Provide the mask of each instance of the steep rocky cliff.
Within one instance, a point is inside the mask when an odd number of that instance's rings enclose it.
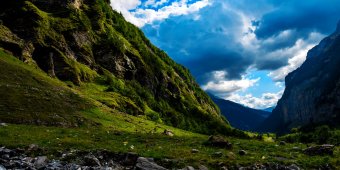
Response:
[[[339,126],[340,118],[340,73],[339,69],[340,63],[340,22],[335,32],[331,35],[320,42],[321,43],[308,52],[306,61],[304,62],[302,66],[288,75],[285,80],[286,84],[286,88],[282,97],[279,101],[277,107],[273,110],[273,114],[266,120],[260,128],[263,131],[284,132],[288,132],[291,128],[301,126],[312,124],[327,124],[333,126]]]
[[[124,20],[123,16],[111,9],[108,0],[18,0],[14,1],[0,1],[0,46],[5,52],[15,56],[23,62],[40,69],[51,77],[62,81],[72,88],[80,91],[84,96],[91,95],[94,100],[115,110],[134,115],[143,116],[154,121],[189,130],[207,133],[214,131],[223,131],[229,127],[226,120],[221,116],[219,110],[209,97],[199,87],[187,69],[171,60],[166,53],[154,46],[150,42],[138,28]],[[19,104],[14,101],[0,106],[0,121],[17,123],[14,119],[16,115],[8,116],[9,108],[17,108]],[[27,115],[33,114],[36,116],[27,116],[27,119],[34,119],[41,114],[58,114],[56,110],[50,109],[45,111],[45,113],[27,112]],[[15,79],[10,83],[19,84],[24,84],[21,80]],[[36,100],[29,97],[24,99],[31,102]],[[10,74],[3,69],[2,74]],[[11,84],[3,79],[3,84]],[[23,94],[17,93],[18,98]],[[7,89],[1,93],[8,93]],[[22,122],[35,122],[27,120]],[[26,108],[22,108],[24,114]]]

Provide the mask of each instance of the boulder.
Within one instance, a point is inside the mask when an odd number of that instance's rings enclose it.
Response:
[[[206,166],[202,165],[201,164],[198,168],[198,170],[209,170]]]
[[[300,170],[300,169],[297,165],[293,164],[291,165],[287,167],[285,167],[289,170]]]
[[[192,149],[191,152],[194,153],[198,153],[200,151],[196,149]]]
[[[163,134],[168,136],[172,136],[170,137],[174,136],[174,133],[170,130],[166,130],[168,129],[164,130]]]
[[[223,148],[230,149],[232,148],[232,144],[226,140],[221,136],[210,136],[206,144],[211,146]]]
[[[306,155],[314,156],[315,155],[333,155],[334,145],[325,144],[323,145],[313,146],[309,147],[303,151]]]
[[[137,153],[131,152],[130,152],[126,154],[124,160],[122,162],[123,165],[128,166],[133,166],[135,165],[138,158],[139,157]]]
[[[42,168],[46,166],[48,162],[48,158],[45,156],[40,156],[36,157],[34,162],[34,166],[38,169]]]
[[[280,141],[280,143],[278,144],[282,145],[286,145],[286,142],[284,141]]]
[[[217,152],[213,153],[213,156],[216,157],[222,157],[223,155],[223,153],[221,152]]]
[[[163,167],[158,165],[154,162],[152,162],[148,159],[143,157],[139,157],[137,160],[136,167],[135,165],[135,170],[167,170],[167,169]]]
[[[240,154],[242,156],[247,154],[248,153],[244,150],[239,150],[238,154],[239,152],[239,156]]]
[[[101,164],[100,161],[93,155],[88,155],[84,157],[84,164],[82,165],[89,166],[99,166],[100,168]]]

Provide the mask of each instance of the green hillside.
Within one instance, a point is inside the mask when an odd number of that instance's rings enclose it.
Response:
[[[157,122],[192,131],[208,134],[217,133],[228,133],[231,129],[224,117],[220,115],[219,109],[200,88],[187,69],[171,60],[164,52],[152,45],[138,28],[124,20],[122,15],[112,10],[108,2],[103,0],[93,1],[89,0],[81,1],[55,1],[48,2],[40,0],[30,1],[18,0],[4,4],[0,7],[4,14],[0,16],[1,23],[0,28],[0,47],[12,54],[25,63],[39,68],[51,77],[62,81],[72,88],[82,91],[84,95],[115,110],[137,116],[141,116]],[[65,99],[68,95],[56,96],[51,92],[50,100],[59,100],[68,104],[71,108],[65,106],[57,101],[53,101],[57,107],[51,107],[47,100],[42,101],[36,106],[32,106],[28,103],[21,105],[22,109],[35,112],[30,114],[48,115],[63,112],[75,113],[91,105],[74,99],[80,104],[72,103],[72,99]],[[64,116],[60,113],[61,118],[55,118],[65,121],[76,122],[74,121],[67,118],[82,117],[73,115]],[[53,87],[60,86],[51,78],[45,81]],[[43,90],[50,90],[50,86],[43,84],[39,84]],[[46,118],[37,123],[51,125]],[[12,70],[2,68],[6,75]],[[32,107],[39,107],[40,103],[45,106],[37,110]],[[7,112],[0,112],[1,117],[6,117]],[[19,99],[23,91],[17,91]],[[71,98],[78,97],[70,92]],[[23,123],[32,123],[28,121],[17,121]],[[25,80],[20,84],[27,85]],[[27,98],[21,98],[23,103]],[[13,102],[11,108],[16,108]],[[13,83],[20,80],[16,78]],[[33,91],[30,95],[36,95]],[[34,96],[38,99],[42,96]],[[46,106],[43,102],[47,102]]]

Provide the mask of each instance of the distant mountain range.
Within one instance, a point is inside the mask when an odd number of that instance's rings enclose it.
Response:
[[[211,99],[218,105],[220,109],[222,114],[226,117],[230,124],[234,127],[242,130],[253,131],[271,114],[271,112],[249,108],[237,103],[227,100],[222,99],[210,94]]]
[[[268,108],[262,110],[264,111],[269,112],[271,113],[275,108],[275,106],[271,107]],[[268,117],[270,115],[269,113]]]
[[[335,32],[321,41],[320,44],[309,51],[306,60],[301,67],[289,74],[285,79],[286,88],[284,93],[270,117],[262,124],[258,130],[281,133],[287,133],[291,128],[300,126],[325,124],[333,126],[339,126],[340,118],[340,73],[339,69],[340,61],[340,22]]]

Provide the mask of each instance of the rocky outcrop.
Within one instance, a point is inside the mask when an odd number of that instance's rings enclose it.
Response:
[[[106,87],[108,93],[117,93],[125,99],[122,103],[128,103],[114,105],[99,101],[116,110],[134,115],[146,115],[149,119],[162,122],[183,129],[199,132],[210,133],[214,131],[225,132],[230,128],[227,121],[221,116],[217,107],[194,80],[187,69],[171,60],[166,53],[151,44],[140,29],[126,21],[122,15],[112,9],[109,0],[19,0],[8,2],[0,2],[0,49],[10,53],[24,62],[37,67],[46,72],[49,76],[66,82],[71,86],[89,82],[96,83]]]
[[[340,24],[339,22],[338,27],[334,33],[320,42],[321,43],[309,51],[306,60],[301,67],[289,74],[285,79],[286,88],[284,93],[277,106],[273,111],[272,115],[263,123],[259,129],[263,131],[267,131],[283,133],[288,132],[291,128],[311,124],[326,124],[336,126],[338,126],[340,121],[340,74],[339,70],[340,58]]]

